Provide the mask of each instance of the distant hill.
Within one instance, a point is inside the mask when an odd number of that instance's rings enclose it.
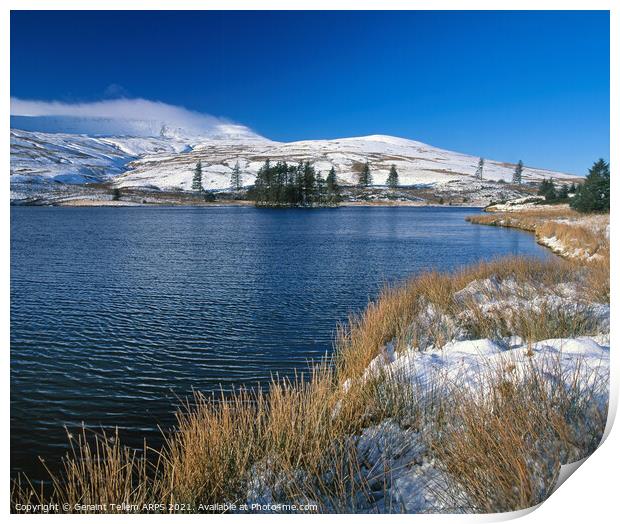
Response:
[[[502,189],[502,182],[511,182],[514,164],[485,159],[482,181],[475,178],[479,157],[440,149],[417,141],[382,135],[327,140],[313,140],[284,143],[269,140],[240,125],[218,123],[207,132],[173,127],[157,120],[63,117],[26,117],[12,116],[11,121],[11,189],[21,197],[32,188],[39,192],[44,191],[45,184],[83,184],[91,182],[107,182],[117,187],[146,187],[170,190],[190,190],[195,164],[200,160],[203,167],[203,183],[206,189],[219,190],[229,188],[231,172],[237,161],[241,169],[243,186],[252,185],[258,170],[265,160],[293,162],[309,161],[325,175],[333,165],[341,185],[354,185],[363,163],[369,162],[374,185],[384,185],[391,165],[397,168],[401,185],[441,190],[448,188],[453,193],[466,192],[470,194],[484,187],[485,193],[481,200],[493,199],[493,186]],[[525,166],[523,173],[523,182],[535,182],[543,178],[570,179],[568,174]]]

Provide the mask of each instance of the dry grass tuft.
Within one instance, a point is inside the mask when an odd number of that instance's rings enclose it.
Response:
[[[479,401],[472,401],[471,395],[454,392],[454,401],[450,405],[452,409],[443,430],[437,433],[432,445],[441,466],[466,494],[475,512],[494,512],[511,511],[531,507],[545,500],[555,483],[561,465],[584,458],[595,450],[602,436],[606,422],[607,404],[600,399],[607,398],[606,384],[595,384],[591,389],[583,390],[577,386],[576,371],[574,379],[566,378],[571,387],[554,387],[545,377],[546,373],[561,374],[558,364],[551,363],[546,366],[530,365],[525,380],[515,380],[499,369],[490,372],[495,387]]]
[[[70,450],[64,458],[61,473],[52,472],[46,467],[50,481],[49,487],[42,484],[37,488],[26,479],[19,478],[14,484],[11,499],[12,510],[16,504],[59,504],[68,513],[100,513],[99,505],[108,505],[105,512],[114,513],[125,513],[122,508],[113,508],[112,504],[128,503],[142,505],[151,502],[158,486],[150,481],[157,466],[146,459],[148,451],[146,444],[141,453],[122,445],[116,431],[112,436],[104,433],[89,435],[83,427],[76,439],[68,434]]]

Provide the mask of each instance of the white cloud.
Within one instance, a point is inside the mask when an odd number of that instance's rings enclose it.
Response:
[[[123,122],[134,121],[147,122],[159,127],[165,124],[169,129],[180,129],[193,134],[209,134],[225,130],[235,129],[241,133],[252,133],[247,127],[233,123],[228,120],[189,110],[183,107],[171,105],[166,103],[138,98],[131,99],[123,98],[84,103],[68,103],[56,101],[25,100],[11,97],[11,116],[46,117],[68,117],[90,119],[105,119]]]

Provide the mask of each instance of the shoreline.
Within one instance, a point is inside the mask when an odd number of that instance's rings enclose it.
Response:
[[[227,190],[214,190],[207,193],[213,200],[205,202],[205,195],[194,192],[140,187],[116,188],[108,184],[94,184],[81,186],[59,186],[47,189],[28,186],[11,187],[11,205],[37,206],[46,205],[69,207],[80,206],[84,207],[111,206],[152,206],[163,205],[186,206],[200,206],[217,205],[223,202],[227,205],[241,206],[254,205],[254,201],[248,200],[247,189],[237,191]],[[372,186],[365,188],[354,186],[342,186],[340,192],[341,200],[339,205],[343,207],[374,206],[388,207],[429,206],[462,207],[485,207],[498,196],[483,189],[460,187],[453,187],[448,184],[435,187],[400,186],[392,189],[384,186]],[[530,184],[517,188],[509,185],[510,190],[527,196],[535,190]]]
[[[292,206],[256,206],[253,201],[243,200],[226,200],[211,202],[202,202],[198,201],[189,203],[168,202],[154,203],[147,203],[128,201],[107,201],[82,199],[41,204],[35,203],[12,203],[11,207],[80,207],[84,208],[93,207],[130,207],[143,208],[166,207],[251,207],[265,209],[332,209],[352,207],[422,207],[445,208],[468,208],[483,209],[486,204],[473,202],[469,203],[447,204],[442,204],[426,202],[392,201],[359,201],[343,202],[334,206],[310,206],[306,207]]]
[[[517,229],[534,234],[537,243],[547,248],[555,254],[567,260],[594,261],[602,261],[609,258],[609,214],[599,214],[581,215],[571,210],[566,204],[550,206],[541,206],[509,211],[488,209],[485,214],[466,217],[467,221],[474,224]]]

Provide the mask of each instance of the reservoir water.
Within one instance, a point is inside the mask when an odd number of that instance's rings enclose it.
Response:
[[[272,374],[286,375],[331,350],[336,324],[364,308],[385,284],[401,281],[426,269],[450,270],[462,265],[509,254],[549,257],[530,234],[515,230],[468,224],[463,218],[479,209],[450,208],[378,207],[303,210],[258,209],[242,207],[158,208],[76,208],[12,207],[11,212],[11,468],[40,478],[39,454],[51,463],[67,450],[66,427],[72,432],[83,422],[90,428],[119,428],[126,442],[140,446],[143,438],[156,445],[160,438],[158,427],[171,428],[177,405],[194,390],[207,391],[267,381]]]

